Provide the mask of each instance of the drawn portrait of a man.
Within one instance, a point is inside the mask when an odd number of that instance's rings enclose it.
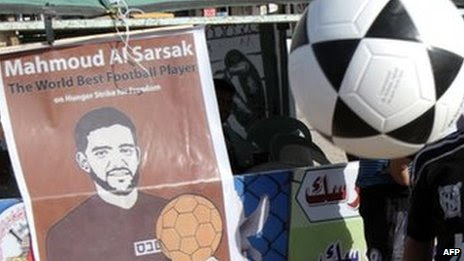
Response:
[[[142,152],[138,144],[135,124],[127,115],[111,106],[93,110],[84,114],[76,124],[74,133],[76,146],[75,159],[82,173],[92,179],[97,193],[73,209],[62,219],[52,226],[47,235],[47,261],[54,261],[91,261],[110,260],[114,261],[143,260],[168,260],[159,249],[159,245],[154,238],[154,224],[167,200],[138,191],[138,181],[142,171],[139,169],[142,156]],[[142,243],[143,249],[138,248]]]

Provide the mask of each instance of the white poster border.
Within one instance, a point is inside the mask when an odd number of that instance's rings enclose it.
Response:
[[[179,26],[175,27],[150,29],[131,32],[128,34],[135,39],[141,39],[149,37],[161,37],[165,35],[193,33],[194,38],[201,84],[202,88],[202,97],[205,104],[208,125],[213,145],[218,168],[221,179],[224,203],[225,218],[227,226],[228,245],[230,260],[243,260],[235,234],[238,228],[240,209],[240,201],[234,188],[233,178],[228,157],[221,125],[212,76],[211,68],[207,49],[205,33],[203,26]],[[35,226],[32,205],[32,201],[26,183],[23,170],[19,160],[17,146],[15,140],[11,123],[11,119],[4,90],[6,87],[3,81],[3,72],[1,62],[0,65],[0,109],[1,121],[7,142],[7,145],[14,173],[24,204],[26,210],[26,214],[32,239],[37,239],[37,232]],[[88,43],[97,43],[117,38],[117,34],[111,33],[97,36],[89,36],[57,41],[52,46],[42,43],[29,44],[7,48],[0,50],[0,55],[45,49],[46,50],[56,47],[73,46],[82,45]],[[35,260],[40,261],[40,253],[37,240],[31,240]],[[156,36],[151,35],[156,32]]]

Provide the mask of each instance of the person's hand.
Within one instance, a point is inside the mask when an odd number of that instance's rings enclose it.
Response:
[[[410,178],[409,167],[410,159],[406,158],[397,158],[399,159],[394,159],[390,160],[389,171],[390,174],[394,181],[400,185],[405,186],[409,186],[410,182]]]

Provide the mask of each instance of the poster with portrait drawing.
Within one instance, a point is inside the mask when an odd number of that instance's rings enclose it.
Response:
[[[1,76],[1,116],[15,173],[26,207],[36,260],[60,261],[105,260],[236,260],[231,246],[235,244],[231,226],[233,208],[224,208],[225,199],[233,187],[227,182],[231,177],[217,108],[203,27],[165,30],[150,30],[132,34],[129,42],[124,42],[125,36],[109,35],[58,41],[52,46],[21,47],[0,56]]]

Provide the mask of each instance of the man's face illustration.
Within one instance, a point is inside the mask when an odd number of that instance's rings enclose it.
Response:
[[[121,125],[118,124],[97,129],[90,132],[87,137],[88,143],[85,152],[78,152],[77,159],[82,169],[91,174],[96,183],[105,189],[115,194],[119,194],[124,195],[130,193],[135,187],[137,183],[138,168],[140,161],[140,150],[136,145],[130,129]]]

